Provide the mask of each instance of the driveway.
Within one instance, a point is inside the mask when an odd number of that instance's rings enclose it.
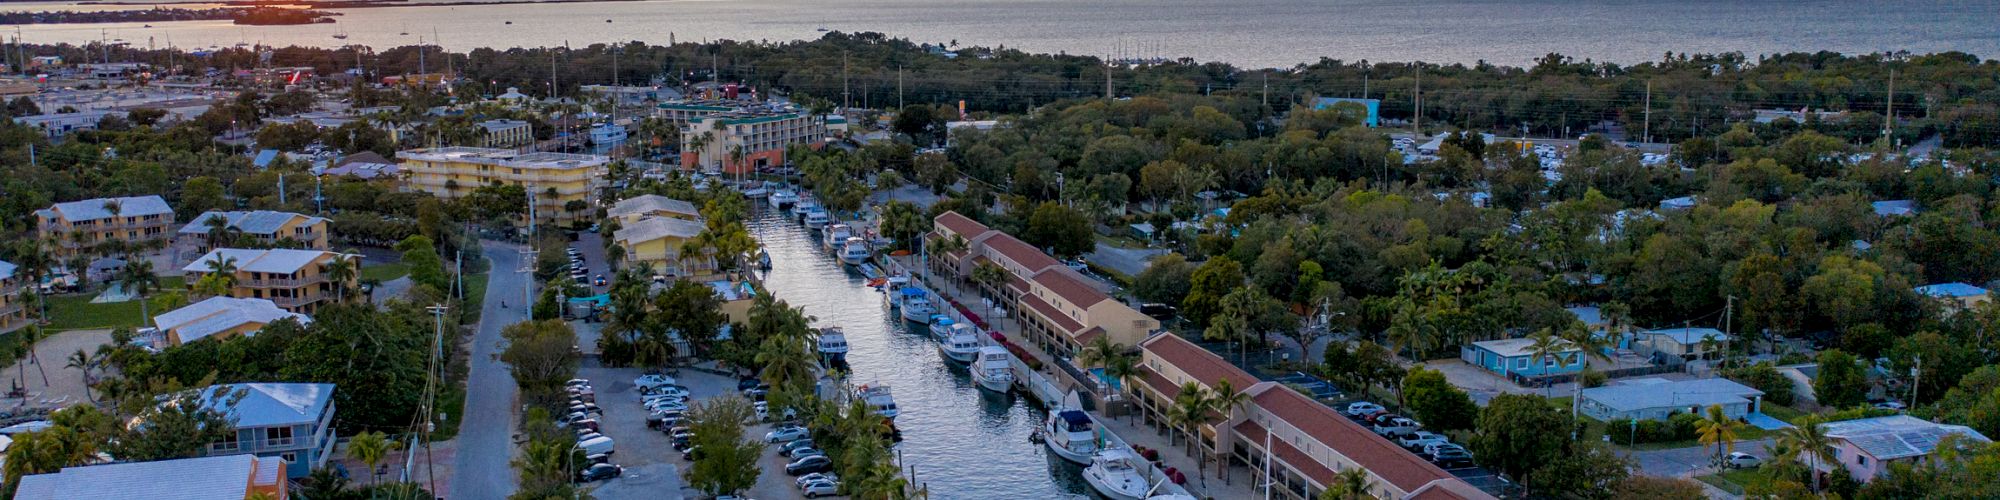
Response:
[[[1714,453],[1713,448],[1697,446],[1693,447],[1633,452],[1629,455],[1634,461],[1640,474],[1659,477],[1689,477],[1710,472],[1709,462]],[[1775,441],[1774,437],[1755,441],[1742,441],[1735,444],[1733,450],[1750,453],[1763,457],[1770,457],[1769,448]]]
[[[465,412],[456,444],[455,476],[449,485],[447,498],[480,499],[505,498],[517,489],[516,475],[509,462],[515,450],[512,437],[517,413],[516,386],[507,367],[497,358],[504,345],[500,332],[504,327],[527,319],[527,307],[502,308],[500,302],[531,286],[530,279],[517,271],[521,267],[519,246],[491,241],[482,241],[482,251],[492,264],[480,322],[471,343]]]
[[[1082,256],[1087,262],[1108,268],[1134,278],[1148,267],[1150,259],[1169,252],[1163,249],[1128,249],[1097,242],[1095,250]]]

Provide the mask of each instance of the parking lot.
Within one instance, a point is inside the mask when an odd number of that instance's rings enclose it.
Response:
[[[614,441],[616,450],[610,462],[625,467],[625,473],[619,477],[594,484],[593,496],[605,500],[676,498],[700,499],[707,496],[686,486],[680,475],[689,464],[673,446],[670,436],[646,426],[647,411],[642,407],[634,380],[645,372],[641,369],[602,367],[587,359],[578,377],[590,380],[596,393],[597,403],[604,413],[599,417],[600,432]],[[764,470],[754,488],[744,493],[747,497],[762,500],[803,498],[792,478],[784,473],[785,460],[779,456],[775,447],[767,447]],[[694,370],[682,370],[675,377],[679,385],[685,386],[696,400],[736,394],[736,380],[732,377]],[[771,426],[762,424],[746,428],[746,438],[761,441]]]
[[[1317,377],[1303,373],[1296,373],[1275,379],[1280,382],[1305,388],[1317,400],[1345,416],[1349,404],[1368,400],[1349,397],[1330,383]],[[1441,467],[1447,472],[1486,492],[1499,496],[1512,485],[1489,470],[1474,464],[1461,467]],[[1372,428],[1369,422],[1361,421],[1360,416],[1352,416],[1348,418],[1365,428]],[[1465,444],[1454,439],[1453,442],[1462,446]],[[1422,459],[1423,453],[1416,453]]]

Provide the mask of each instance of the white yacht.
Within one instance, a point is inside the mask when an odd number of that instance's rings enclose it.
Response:
[[[805,225],[810,229],[822,229],[832,221],[830,214],[825,211],[816,208],[807,213],[804,219]]]
[[[1051,408],[1048,417],[1044,422],[1042,432],[1045,444],[1057,455],[1067,460],[1081,464],[1088,463],[1092,460],[1092,456],[1100,451],[1099,438],[1092,416],[1081,408],[1080,396],[1072,390],[1064,399],[1062,406]]]
[[[997,346],[978,347],[977,358],[970,367],[971,378],[983,389],[1005,394],[1010,390],[1015,380],[1012,364],[1012,355],[1005,347]],[[953,336],[955,341],[961,336]],[[977,345],[976,341],[971,345]]]
[[[900,314],[905,321],[928,324],[932,316],[936,311],[928,296],[928,292],[920,286],[913,284],[900,289]]]
[[[823,248],[829,251],[839,251],[847,238],[854,235],[849,225],[836,223],[827,226],[822,235],[821,242]]]
[[[799,201],[798,195],[791,190],[780,188],[772,191],[768,196],[767,200],[772,206],[780,208],[787,208],[793,205]]]
[[[972,363],[982,353],[978,337],[966,330],[954,329],[954,333],[938,343],[939,350],[947,358],[958,363]],[[977,372],[973,376],[977,378]]]
[[[900,413],[891,394],[890,387],[884,384],[877,383],[859,386],[856,390],[856,395],[878,414],[889,419],[893,419]]]
[[[846,364],[845,357],[849,350],[849,346],[842,330],[836,327],[828,327],[821,330],[817,340],[819,354],[823,362],[829,366],[837,366]]]
[[[1150,489],[1148,478],[1138,467],[1145,461],[1128,448],[1117,448],[1097,452],[1092,456],[1091,463],[1083,472],[1084,478],[1097,493],[1111,500],[1142,500],[1146,499]]]
[[[846,238],[839,250],[839,257],[842,262],[851,265],[860,265],[867,262],[873,253],[868,243],[861,237],[850,236]]]
[[[792,206],[791,210],[792,216],[802,218],[812,211],[818,208],[817,203],[809,197],[800,196]]]

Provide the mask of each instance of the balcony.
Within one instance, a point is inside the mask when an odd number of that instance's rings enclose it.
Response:
[[[292,308],[328,299],[328,297],[321,295],[313,295],[302,297],[266,297],[266,299],[271,301],[276,305],[282,308]]]
[[[294,288],[319,284],[328,281],[326,275],[316,275],[303,278],[256,278],[239,280],[237,285],[255,288]]]

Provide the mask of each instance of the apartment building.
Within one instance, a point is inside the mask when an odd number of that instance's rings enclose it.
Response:
[[[204,276],[222,269],[234,268],[234,283],[228,296],[237,298],[268,299],[284,311],[309,314],[322,304],[335,302],[339,297],[338,285],[333,281],[329,267],[335,260],[347,260],[358,271],[359,261],[358,256],[318,250],[218,248],[210,251],[183,268],[188,286],[195,287]],[[358,286],[358,272],[346,276],[345,287],[352,289]]]
[[[250,238],[260,246],[275,247],[281,246],[320,250],[330,250],[330,221],[325,218],[289,212],[259,210],[255,211],[211,211],[200,214],[179,230],[177,243],[204,251],[219,246],[235,246],[240,240],[233,239],[217,242],[209,241],[218,235],[215,224],[222,224],[223,232]]]
[[[201,399],[203,406],[226,413],[235,424],[236,432],[220,441],[209,444],[206,451],[209,455],[253,454],[258,457],[277,458],[284,463],[287,476],[294,479],[305,477],[313,470],[325,465],[332,455],[337,440],[331,424],[335,413],[334,384],[298,383],[241,383],[212,386],[202,389]]]
[[[613,235],[613,241],[624,253],[621,266],[632,268],[643,264],[649,266],[656,275],[676,277],[702,276],[714,273],[719,267],[714,255],[687,255],[682,248],[684,244],[701,233],[706,227],[701,222],[669,217],[649,217],[622,225]]]
[[[20,297],[20,291],[27,281],[27,277],[21,274],[17,265],[6,261],[0,261],[0,334],[20,329],[28,324],[27,313]]]
[[[235,454],[192,458],[65,467],[58,472],[23,476],[13,499],[21,500],[124,499],[224,500],[249,500],[255,498],[289,498],[289,479],[294,473],[283,460],[246,454]]]
[[[568,211],[565,206],[571,201],[582,201],[591,206],[595,205],[599,189],[604,185],[610,160],[607,156],[541,152],[521,153],[503,149],[458,147],[441,147],[400,152],[405,189],[428,192],[443,198],[456,198],[469,194],[478,187],[492,185],[515,185],[524,187],[532,199],[538,220],[568,222],[589,217],[593,210]]]
[[[1231,364],[1207,350],[1171,332],[1154,336],[1139,344],[1141,355],[1136,378],[1140,383],[1124,385],[1130,400],[1137,403],[1144,421],[1158,425],[1166,425],[1168,413],[1185,384],[1192,383],[1204,390],[1214,391],[1224,379],[1237,391],[1245,390],[1260,382],[1257,378]],[[1227,422],[1204,423],[1198,430],[1199,437],[1191,438],[1197,442],[1202,456],[1213,456],[1217,450],[1230,449],[1229,435]]]
[[[135,244],[166,240],[173,234],[169,227],[174,221],[174,212],[164,199],[157,195],[134,197],[104,198],[58,203],[48,208],[35,211],[38,237],[53,242],[52,253],[61,260],[72,257],[87,249],[113,241]]]
[[[240,336],[252,336],[269,324],[286,319],[292,319],[302,324],[310,324],[311,318],[305,315],[284,310],[268,299],[216,296],[155,316],[152,322],[157,331],[148,340],[154,348],[164,348],[208,338],[223,340]]]
[[[826,133],[818,118],[805,111],[786,106],[760,105],[688,118],[688,125],[682,128],[681,164],[683,169],[739,174],[753,172],[762,167],[784,165],[787,148],[796,145],[816,146],[823,142]]]
[[[756,101],[733,99],[688,99],[662,103],[656,106],[654,116],[666,120],[682,130],[686,130],[693,121],[711,115],[726,113],[758,106]]]
[[[523,120],[503,119],[495,119],[481,122],[476,124],[481,130],[481,146],[489,148],[512,148],[530,145],[535,141],[531,123]]]
[[[1158,321],[1109,296],[1086,278],[1035,247],[1001,231],[993,230],[956,212],[947,212],[935,218],[930,240],[964,240],[964,250],[938,253],[931,258],[932,272],[965,283],[980,265],[993,265],[1007,271],[1009,280],[1002,285],[972,284],[988,295],[1001,298],[1018,312],[1025,337],[1046,351],[1059,357],[1071,356],[1099,337],[1108,337],[1114,344],[1135,346],[1160,327]]]

